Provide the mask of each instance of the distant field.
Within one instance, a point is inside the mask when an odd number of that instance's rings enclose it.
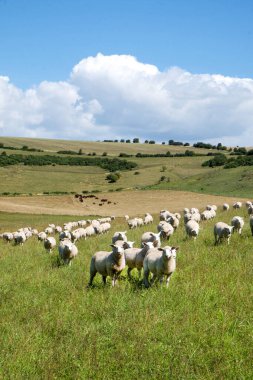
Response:
[[[56,152],[62,150],[71,150],[78,151],[82,148],[83,153],[90,153],[94,152],[99,155],[101,155],[106,152],[111,156],[118,156],[120,152],[129,154],[144,153],[149,153],[153,154],[160,153],[165,153],[169,150],[172,153],[181,153],[188,149],[188,150],[192,150],[197,153],[207,153],[211,150],[190,147],[178,146],[173,146],[158,144],[148,144],[140,143],[136,144],[132,143],[111,143],[86,141],[64,140],[41,139],[31,138],[0,137],[0,142],[7,146],[22,147],[26,145],[31,148],[41,149],[49,153]],[[215,149],[211,151],[216,151]]]

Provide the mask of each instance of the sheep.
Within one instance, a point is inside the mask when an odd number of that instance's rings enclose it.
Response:
[[[179,224],[179,219],[173,214],[171,214],[167,219],[166,221],[170,224],[171,224],[175,231],[178,228]]]
[[[44,245],[45,249],[49,251],[49,253],[51,253],[53,248],[56,246],[56,241],[54,237],[49,237],[44,240]]]
[[[249,221],[250,225],[251,233],[253,237],[253,215],[250,215]]]
[[[189,220],[185,225],[186,234],[190,237],[194,237],[193,238],[195,241],[199,233],[199,225],[196,221],[192,220]]]
[[[19,233],[15,233],[14,236],[14,240],[16,245],[23,245],[26,240],[26,236],[24,232],[17,232]]]
[[[211,210],[204,210],[201,214],[201,220],[208,220],[212,219],[212,215]]]
[[[225,203],[224,203],[222,207],[223,209],[223,211],[228,211],[229,209],[229,204]]]
[[[162,283],[165,274],[166,280],[166,287],[168,287],[171,276],[176,268],[176,255],[179,248],[175,247],[165,246],[164,248],[152,249],[150,251],[145,258],[143,263],[144,275],[144,285],[146,288],[153,284],[156,279],[160,280],[160,283]],[[148,278],[151,271],[153,274],[153,276],[150,284]]]
[[[238,232],[241,236],[242,229],[244,225],[244,221],[242,217],[238,216],[234,216],[231,221],[231,225],[234,227],[233,232],[238,231]]]
[[[169,240],[173,233],[174,233],[174,229],[172,225],[169,223],[165,221],[160,221],[160,222],[157,227],[158,232],[161,232],[161,237],[165,239]]]
[[[144,219],[144,224],[146,225],[150,223],[153,223],[153,218],[151,214],[147,213],[146,212]]]
[[[233,206],[234,209],[238,209],[242,207],[242,202],[238,201],[234,203]]]
[[[64,239],[60,241],[58,249],[59,254],[60,258],[64,261],[64,264],[71,265],[73,258],[77,256],[78,252],[78,250],[75,244],[73,244],[70,240],[66,239]]]
[[[103,251],[99,251],[95,253],[92,257],[90,265],[90,279],[88,285],[90,287],[96,274],[97,273],[101,274],[104,284],[106,284],[106,277],[109,276],[112,278],[112,286],[114,287],[119,276],[121,272],[125,267],[125,260],[124,249],[114,244],[111,244],[112,250],[111,252]]]
[[[168,210],[161,210],[160,213],[160,221],[164,221],[162,220],[166,221],[171,214]]]
[[[39,233],[38,234],[37,236],[39,241],[43,241],[47,238],[47,234],[43,231]]]
[[[6,240],[4,241],[9,242],[13,240],[14,238],[13,234],[9,232],[5,232],[4,234],[3,232],[2,238],[3,236],[3,240]]]
[[[141,238],[141,244],[143,247],[143,243],[152,242],[153,242],[154,246],[156,247],[160,247],[161,245],[160,237],[161,233],[162,232],[156,233],[158,234],[151,232],[144,232]]]
[[[125,215],[125,220],[128,221],[129,220],[129,216],[127,215]]]
[[[71,235],[70,230],[65,230],[61,232],[59,236],[59,239],[62,240],[67,239],[71,240]]]
[[[134,219],[129,219],[127,222],[128,225],[130,229],[132,229],[137,228],[138,224],[136,218],[132,218]]]
[[[56,226],[55,228],[55,232],[59,233],[59,235],[62,231],[62,227],[60,226]]]
[[[133,248],[133,246],[135,242],[133,241],[125,241],[119,240],[115,242],[115,246],[116,245],[123,248],[125,250],[131,248]]]
[[[214,230],[215,244],[217,244],[221,242],[222,238],[226,238],[227,240],[227,244],[229,244],[229,242],[232,232],[234,228],[233,226],[229,226],[229,225],[223,222],[217,222],[214,227]]]
[[[96,234],[95,228],[91,225],[85,228],[85,233],[87,237],[88,235],[88,237]]]
[[[131,277],[131,272],[135,267],[138,271],[139,279],[141,275],[141,271],[143,267],[143,263],[144,259],[148,252],[151,248],[155,248],[152,242],[146,242],[148,243],[143,243],[143,248],[133,248],[125,249],[124,254],[125,252],[125,256],[126,264],[128,267],[127,273],[129,278]]]
[[[127,231],[117,231],[119,232],[115,232],[112,238],[112,244],[115,244],[116,241],[119,240],[127,241],[127,237],[126,235]]]
[[[247,211],[248,211],[248,215],[252,215],[253,213],[253,205],[251,205],[253,204],[249,205]]]
[[[250,201],[246,201],[245,205],[246,207],[247,208],[251,206],[252,206],[252,202]]]
[[[54,229],[53,228],[49,226],[49,227],[46,228],[45,231],[46,234],[53,234],[54,233]]]
[[[179,221],[181,218],[181,214],[177,212],[173,214],[175,215],[175,216]]]
[[[111,224],[109,222],[105,222],[101,224],[100,227],[100,233],[104,233],[108,232],[111,228]]]
[[[199,223],[201,219],[201,215],[199,213],[195,212],[193,213],[185,213],[184,216],[184,221],[185,225],[189,220],[194,220]]]

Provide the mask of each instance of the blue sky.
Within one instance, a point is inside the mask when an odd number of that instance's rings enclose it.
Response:
[[[9,135],[37,137],[91,139],[127,137],[154,138],[162,141],[170,138],[193,141],[199,140],[218,141],[228,144],[248,144],[253,131],[253,0],[78,0],[0,0],[0,135]]]
[[[98,0],[0,0],[0,44],[1,48],[0,73],[9,76],[16,85],[26,88],[43,80],[63,80],[67,78],[73,66],[83,58],[96,55],[99,51],[105,55],[116,54],[131,54],[142,62],[156,65],[159,69],[163,70],[171,66],[178,66],[193,73],[217,73],[230,76],[253,77],[253,1],[241,0]]]

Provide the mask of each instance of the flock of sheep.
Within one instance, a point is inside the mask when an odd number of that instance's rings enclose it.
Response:
[[[179,247],[171,246],[167,245],[161,248],[161,239],[168,241],[178,228],[182,216],[178,213],[172,213],[167,210],[160,210],[160,221],[157,227],[157,232],[144,232],[141,237],[141,247],[137,248],[133,247],[134,242],[128,241],[127,236],[127,231],[119,231],[114,233],[110,251],[98,251],[92,256],[90,264],[90,279],[87,287],[92,286],[94,278],[98,272],[105,283],[108,276],[112,278],[112,286],[114,286],[122,270],[127,267],[127,272],[129,279],[131,276],[131,271],[136,268],[140,277],[143,269],[143,283],[145,287],[148,287],[158,280],[162,283],[165,279],[168,287],[171,276],[176,268],[176,258]],[[63,227],[50,224],[44,231],[40,232],[36,229],[29,227],[22,228],[15,232],[6,232],[0,235],[7,242],[13,241],[15,245],[23,245],[31,236],[36,235],[39,241],[42,241],[46,250],[50,253],[57,245],[55,237],[49,236],[55,233],[59,233],[59,240],[58,249],[59,255],[65,264],[70,265],[72,261],[78,254],[78,250],[76,243],[81,239],[85,239],[93,235],[107,233],[111,228],[111,223],[115,218],[114,216],[95,220],[83,220],[65,223]],[[200,228],[199,224],[201,221],[213,219],[216,215],[217,207],[214,205],[208,205],[202,213],[196,208],[185,208],[183,217],[186,234],[195,240],[198,237]],[[214,226],[214,232],[215,244],[220,243],[222,239],[226,239],[228,244],[233,231],[237,231],[240,235],[245,222],[242,216],[234,216],[231,221],[231,225],[221,222],[217,222]],[[153,223],[153,216],[147,212],[143,218],[138,217],[130,219],[128,215],[124,216],[130,230]],[[249,201],[245,203],[248,210],[250,227],[253,236],[253,204]],[[237,202],[233,204],[233,209],[239,209],[243,206],[241,202]],[[229,210],[229,206],[226,202],[223,206],[224,211]],[[150,281],[150,273],[152,273],[152,277]]]

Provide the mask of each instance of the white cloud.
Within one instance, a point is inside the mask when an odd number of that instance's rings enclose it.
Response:
[[[253,79],[245,78],[244,79],[205,74],[195,75],[176,67],[171,68],[163,72],[159,71],[157,67],[139,62],[133,56],[121,55],[106,56],[99,54],[95,57],[90,57],[79,62],[73,69],[68,80],[60,82],[42,82],[37,86],[25,91],[18,88],[6,77],[0,77],[0,135],[7,135],[95,140],[100,139],[136,137],[166,141],[170,139],[193,142],[200,141],[221,142],[228,145],[248,145],[253,132]]]

